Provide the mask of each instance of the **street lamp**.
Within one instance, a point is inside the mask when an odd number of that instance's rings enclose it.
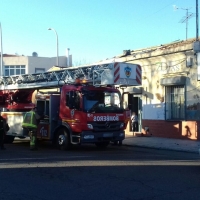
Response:
[[[1,63],[0,61],[1,65],[0,72],[1,76],[3,76],[3,50],[2,37],[2,31],[1,22],[0,25],[0,35],[1,49]]]
[[[58,47],[58,35],[55,29],[51,28],[48,28],[48,30],[51,30],[55,32],[56,36],[57,50],[57,66],[59,66],[59,60]]]

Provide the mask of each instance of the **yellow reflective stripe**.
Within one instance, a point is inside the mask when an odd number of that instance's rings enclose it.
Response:
[[[77,122],[77,120],[63,120],[63,122]]]
[[[37,128],[37,126],[32,124],[24,123],[22,123],[22,127],[31,128]]]
[[[31,128],[37,128],[37,125],[35,117],[35,112],[31,111],[29,112],[27,112],[24,117],[23,124],[22,122],[22,127]]]

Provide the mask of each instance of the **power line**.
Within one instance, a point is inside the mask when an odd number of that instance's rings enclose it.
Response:
[[[172,3],[168,4],[167,5],[163,7],[151,14],[146,17],[147,18],[148,18],[153,15],[158,13],[164,9],[170,6],[174,3],[178,1],[173,1]]]

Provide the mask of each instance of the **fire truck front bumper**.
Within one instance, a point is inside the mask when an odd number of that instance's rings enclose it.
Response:
[[[80,137],[81,141],[79,142],[84,143],[90,143],[111,141],[113,142],[116,141],[121,141],[125,139],[125,133],[122,129],[121,131],[107,132],[97,132],[87,131],[83,131],[81,134],[81,139]]]

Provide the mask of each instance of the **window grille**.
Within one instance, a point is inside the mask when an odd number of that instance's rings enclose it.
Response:
[[[170,86],[166,87],[166,93],[165,91],[166,99],[166,119],[169,120],[181,120],[185,119],[185,86]]]

